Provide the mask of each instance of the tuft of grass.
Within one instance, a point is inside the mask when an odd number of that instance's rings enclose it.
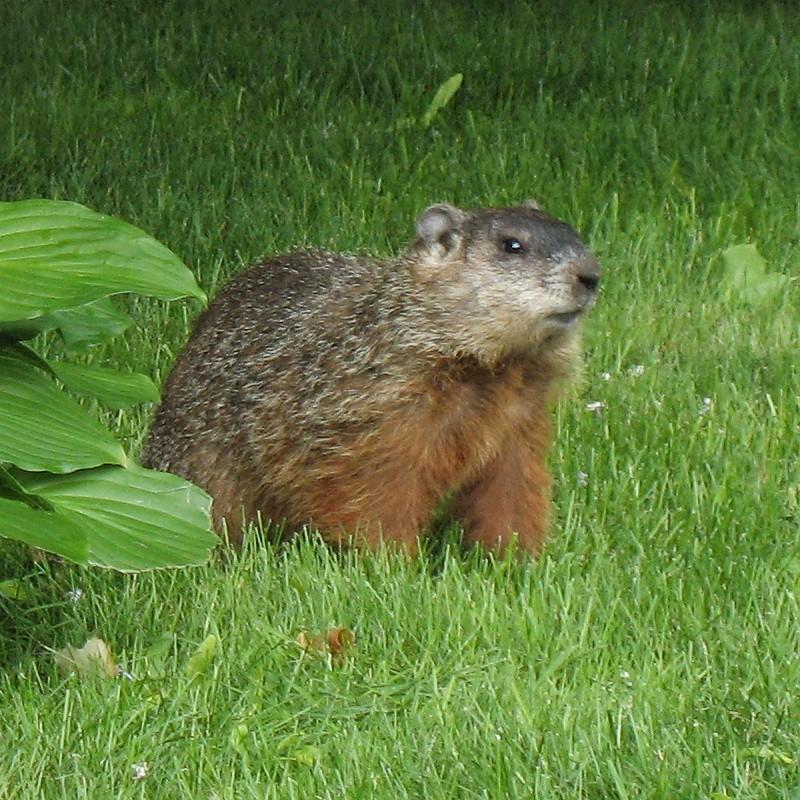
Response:
[[[150,4],[139,0],[109,6],[32,0],[8,6],[1,28],[0,198],[65,197],[141,225],[185,258],[209,292],[258,255],[306,244],[389,255],[409,239],[415,214],[434,201],[496,206],[532,198],[581,229],[607,269],[601,301],[587,324],[585,381],[558,409],[554,457],[558,516],[551,542],[535,564],[462,553],[455,532],[413,562],[382,554],[333,554],[309,538],[285,547],[256,544],[199,570],[131,576],[32,562],[16,547],[0,550],[0,579],[21,578],[28,592],[16,601],[1,596],[0,659],[0,797],[555,798],[795,797],[800,791],[800,608],[800,514],[798,325],[800,86],[800,18],[785,4],[717,3],[572,3],[313,3]],[[92,363],[131,367],[162,380],[184,342],[197,307],[130,300],[139,329],[88,356]],[[767,303],[754,306],[727,285],[723,251],[756,243],[770,270],[793,279]],[[58,675],[49,652],[100,635],[133,679],[83,681]],[[301,651],[296,636],[342,625],[354,631],[358,642],[342,661]],[[439,85],[460,72],[464,83],[426,128],[402,123],[423,116]],[[128,449],[138,450],[149,409],[110,416]],[[201,671],[187,665],[210,634],[220,645]]]

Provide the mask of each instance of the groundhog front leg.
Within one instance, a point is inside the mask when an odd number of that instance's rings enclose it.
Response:
[[[517,438],[511,437],[498,455],[485,466],[477,477],[458,494],[456,513],[464,528],[465,540],[470,544],[480,544],[487,548],[503,552],[513,538],[526,551],[533,555],[538,553],[549,526],[551,477],[545,461],[550,438],[548,431],[538,428],[524,432]]]

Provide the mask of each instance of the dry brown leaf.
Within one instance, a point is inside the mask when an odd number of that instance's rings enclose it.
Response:
[[[327,634],[327,642],[328,648],[332,656],[335,657],[345,654],[346,650],[355,644],[355,636],[352,631],[344,627],[339,627],[328,630]]]
[[[91,676],[116,677],[119,673],[106,643],[100,638],[91,638],[80,648],[70,646],[54,652],[54,657],[59,670],[65,674],[74,674],[80,676]]]
[[[334,658],[343,658],[347,653],[348,649],[354,645],[356,640],[355,634],[349,629],[342,626],[330,629],[324,633],[311,635],[306,631],[301,631],[296,638],[297,643],[304,651],[324,656],[329,654]]]

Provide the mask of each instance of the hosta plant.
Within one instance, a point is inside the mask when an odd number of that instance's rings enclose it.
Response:
[[[110,296],[133,292],[168,300],[188,296],[205,299],[189,270],[173,252],[136,227],[74,203],[46,200],[0,203],[0,517],[0,536],[22,541],[82,564],[93,564],[129,571],[194,564],[206,559],[216,540],[209,526],[209,498],[204,492],[176,476],[144,469],[133,462],[116,439],[74,396],[86,396],[115,409],[158,399],[157,389],[147,376],[42,357],[35,347],[39,334],[60,335],[68,352],[121,334],[133,321],[113,304]]]

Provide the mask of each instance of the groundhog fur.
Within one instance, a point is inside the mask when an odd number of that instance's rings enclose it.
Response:
[[[535,555],[548,529],[551,480],[546,461],[551,442],[551,406],[565,380],[575,372],[579,355],[578,322],[595,301],[600,273],[598,263],[572,228],[529,203],[513,208],[462,210],[449,205],[430,206],[417,220],[417,236],[400,257],[384,261],[310,250],[270,258],[246,270],[224,287],[201,317],[168,379],[143,452],[144,465],[182,475],[212,495],[214,523],[237,542],[249,520],[283,522],[289,534],[306,524],[319,530],[329,542],[377,545],[382,541],[411,553],[439,501],[450,492],[467,541],[502,551],[514,537],[522,548]]]

